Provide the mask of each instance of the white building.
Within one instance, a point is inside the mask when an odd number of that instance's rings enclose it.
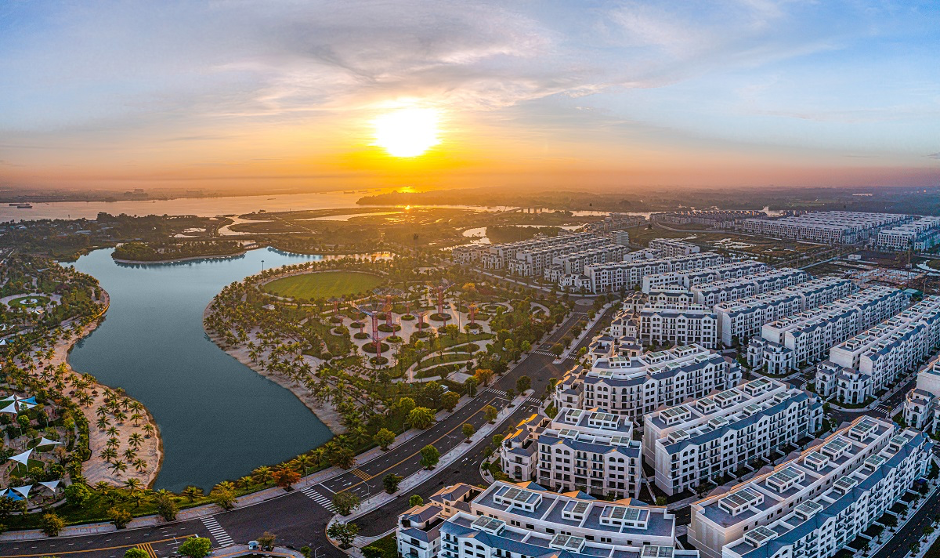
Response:
[[[941,362],[936,354],[932,360],[919,371],[915,387],[907,394],[903,409],[905,423],[910,427],[922,430],[929,430],[936,435],[939,431],[939,423],[941,423],[941,385],[939,385],[939,374],[941,374]]]
[[[884,251],[903,251],[907,250],[918,251],[925,251],[939,244],[939,216],[929,216],[920,218],[914,221],[890,228],[884,229],[879,232],[875,242],[876,249]]]
[[[711,352],[704,347],[693,345],[676,347],[665,351],[650,352],[638,357],[621,357],[599,358],[589,370],[577,367],[567,373],[557,385],[553,395],[554,405],[558,408],[601,409],[614,414],[624,415],[636,421],[663,405],[676,405],[690,398],[700,398],[717,389],[727,389],[739,383],[742,377],[740,366],[733,360]]]
[[[698,305],[657,304],[645,307],[638,313],[639,323],[639,341],[646,344],[656,343],[661,344],[669,343],[682,345],[697,344],[709,348],[717,347],[718,331],[718,317],[711,309]]]
[[[771,452],[814,434],[822,425],[822,405],[806,392],[776,381],[761,377],[733,388],[676,406],[666,407],[645,416],[643,442],[644,460],[655,467],[655,484],[669,495],[695,488],[708,481],[733,474],[751,460],[768,456]]]
[[[618,244],[610,243],[584,250],[553,256],[551,265],[544,267],[543,278],[548,281],[558,283],[564,275],[582,275],[584,270],[585,266],[596,264],[621,261],[628,248]]]
[[[628,498],[639,496],[642,475],[640,442],[633,440],[633,425],[627,417],[604,412],[597,409],[588,410],[564,408],[553,419],[537,414],[521,422],[515,431],[503,441],[500,452],[503,471],[512,479],[519,481],[535,481],[541,485],[560,492],[579,490],[597,497]]]
[[[913,486],[914,481],[927,474],[934,445],[923,433],[910,429],[902,431],[893,423],[867,416],[863,416],[797,456],[719,494],[715,494],[692,504],[688,540],[707,558],[818,558],[832,556],[863,532]]]
[[[908,296],[904,291],[887,287],[875,286],[814,309],[763,325],[761,329],[761,337],[751,340],[747,352],[748,365],[752,367],[763,367],[769,373],[780,374],[804,364],[813,364],[823,359],[830,348],[848,339],[861,331],[902,311],[907,304]]]
[[[719,326],[719,336],[724,346],[731,347],[736,339],[742,344],[759,334],[763,325],[830,303],[852,294],[855,290],[855,285],[851,280],[827,277],[813,280],[772,293],[761,294],[739,300],[721,303],[714,306]]]
[[[709,307],[725,302],[741,299],[768,292],[777,291],[809,281],[811,277],[804,271],[790,268],[780,268],[739,278],[708,283],[694,286],[690,289],[693,294],[696,303]]]
[[[648,249],[660,251],[661,257],[667,258],[685,256],[700,252],[699,246],[685,241],[675,239],[663,238],[651,239],[648,245]]]
[[[646,275],[641,280],[641,291],[648,294],[653,290],[674,286],[689,289],[695,286],[719,281],[736,279],[767,271],[768,267],[764,264],[751,260],[745,260],[723,264],[720,260],[709,265],[696,268],[680,269],[673,269]]]
[[[868,397],[876,397],[879,391],[890,387],[904,374],[913,369],[927,356],[937,352],[939,335],[941,335],[941,309],[938,297],[931,296],[873,327],[831,348],[828,360],[818,365],[815,382],[817,393],[826,398],[834,397],[842,403],[859,404],[865,402]]]
[[[399,516],[396,526],[396,538],[399,555],[408,558],[437,558],[440,548],[440,526],[447,519],[459,511],[470,511],[469,502],[482,491],[478,488],[462,483],[441,489],[430,497],[429,502],[420,506],[414,506]]]
[[[645,276],[654,274],[679,271],[697,270],[723,263],[723,257],[713,252],[706,252],[683,257],[649,260],[627,261],[590,265],[585,267],[585,273],[591,285],[592,293],[615,292],[630,289],[641,284]]]
[[[745,232],[780,238],[785,238],[830,244],[849,244],[864,241],[881,228],[903,222],[909,219],[906,215],[896,214],[833,211],[829,212],[817,212],[772,219],[745,219],[744,224]]]
[[[675,518],[665,508],[652,506],[630,499],[612,502],[595,499],[578,492],[563,494],[551,492],[534,483],[513,484],[497,481],[470,503],[471,512],[458,512],[441,525],[441,558],[530,558],[555,556],[562,558],[698,558],[698,551],[677,549]]]

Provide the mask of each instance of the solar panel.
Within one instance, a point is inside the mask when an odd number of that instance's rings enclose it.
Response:
[[[848,476],[844,476],[835,482],[834,488],[845,494],[848,492],[858,484],[857,480],[853,478]]]
[[[814,469],[814,470],[818,470],[829,463],[829,458],[818,452],[814,451],[806,455],[804,459],[804,464],[808,465]]]
[[[851,444],[849,441],[839,436],[838,436],[824,445],[821,451],[834,459],[840,457]]]
[[[641,558],[672,558],[673,554],[674,548],[669,546],[646,545],[642,547]]]
[[[864,461],[864,465],[868,466],[874,470],[876,469],[886,462],[886,458],[879,455],[873,455],[868,458]]]
[[[563,534],[560,533],[554,536],[549,545],[551,548],[562,549],[574,552],[579,552],[584,545],[585,539],[581,537]]]
[[[745,539],[756,547],[758,547],[777,536],[776,532],[764,526],[759,526],[751,531],[747,532],[744,536]]]
[[[499,534],[505,525],[505,522],[501,520],[485,516],[481,516],[472,523],[472,527],[476,528],[483,531],[494,534]]]
[[[794,511],[804,519],[808,519],[818,512],[823,509],[823,505],[815,501],[809,500],[799,504]]]

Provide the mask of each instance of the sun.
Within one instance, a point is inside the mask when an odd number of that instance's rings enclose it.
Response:
[[[438,134],[438,110],[427,108],[403,108],[382,115],[374,120],[375,134],[375,144],[386,150],[392,157],[415,157],[423,154],[430,148],[439,143]]]

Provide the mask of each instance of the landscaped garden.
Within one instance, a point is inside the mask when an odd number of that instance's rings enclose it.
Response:
[[[360,293],[365,293],[379,286],[383,280],[380,276],[366,273],[347,271],[325,271],[321,272],[300,274],[277,279],[264,285],[263,289],[268,292],[279,296],[310,300],[314,299],[338,297]]]

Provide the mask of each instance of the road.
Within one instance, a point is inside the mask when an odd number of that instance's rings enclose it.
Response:
[[[902,558],[909,554],[909,547],[922,536],[924,527],[935,523],[939,515],[939,500],[935,492],[916,514],[905,526],[897,531],[894,537],[872,558]]]
[[[141,545],[153,558],[170,556],[184,538],[194,534],[212,539],[214,546],[226,546],[232,542],[243,543],[255,539],[266,531],[276,534],[278,544],[298,548],[306,545],[319,550],[319,557],[345,557],[326,540],[324,528],[333,514],[327,509],[335,492],[352,491],[362,498],[382,490],[382,478],[391,472],[406,477],[421,469],[419,452],[425,445],[432,444],[443,454],[464,441],[460,426],[468,422],[478,429],[484,424],[483,408],[489,404],[502,409],[507,403],[506,390],[515,389],[516,379],[523,375],[530,376],[536,396],[524,401],[512,414],[505,426],[514,425],[534,411],[550,380],[559,377],[574,364],[574,358],[555,365],[554,357],[544,353],[553,344],[563,338],[584,314],[576,311],[529,356],[491,386],[480,389],[476,397],[429,429],[372,460],[312,487],[285,493],[277,498],[200,519],[182,521],[151,527],[76,537],[0,542],[0,557],[74,556],[100,558],[119,558],[130,547]],[[458,482],[479,483],[478,465],[490,440],[484,439],[473,446],[465,457],[448,467],[442,467],[426,482],[356,521],[364,534],[380,533],[393,527],[398,514],[407,509],[408,496],[417,493],[426,498],[442,486]],[[599,320],[578,347],[587,346],[591,339],[608,321],[609,315]]]

